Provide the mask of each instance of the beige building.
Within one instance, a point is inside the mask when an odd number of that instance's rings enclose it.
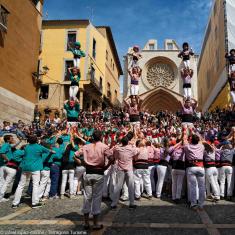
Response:
[[[180,48],[174,40],[169,39],[165,40],[163,49],[158,48],[157,41],[152,39],[148,41],[141,52],[143,58],[139,60],[139,65],[142,70],[142,76],[139,83],[139,93],[140,97],[143,101],[142,109],[154,112],[161,110],[170,110],[177,111],[180,107],[180,103],[183,98],[183,82],[180,74],[180,70],[183,66],[182,59],[178,58],[178,55],[180,51]],[[130,94],[130,77],[128,74],[128,70],[131,65],[131,57],[129,54],[131,47],[125,57],[125,65],[124,84],[123,99],[128,98]],[[194,74],[192,80],[192,96],[196,99],[198,98],[197,85],[197,62],[198,58],[195,54],[195,56],[191,57],[191,65],[190,67],[194,70]]]
[[[235,29],[234,23],[235,17],[235,0],[216,0],[212,7],[211,12],[205,34],[201,52],[199,60],[198,69],[198,87],[199,105],[204,112],[209,109],[212,110],[216,108],[217,106],[221,108],[225,108],[229,106],[231,102],[229,92],[229,86],[227,80],[228,67],[226,66],[225,53],[231,49],[235,47],[235,39],[234,35]]]
[[[17,1],[1,0],[0,3],[0,120],[14,121],[15,122],[20,119],[26,122],[30,122],[33,117],[34,106],[37,99],[37,95],[38,93],[35,79],[33,78],[32,73],[38,74],[38,59],[40,48],[41,20],[42,22],[42,10],[43,0],[23,0]]]
[[[69,89],[70,83],[68,75],[68,67],[73,67],[73,54],[69,51],[67,46],[68,42],[72,42],[79,41],[81,44],[81,49],[86,53],[86,57],[81,58],[80,70],[81,74],[81,79],[79,83],[79,91],[77,96],[80,101],[80,105],[81,109],[90,110],[94,110],[111,106],[117,106],[120,102],[120,86],[119,77],[123,73],[110,27],[104,26],[95,27],[89,20],[47,20],[43,22],[42,52],[40,56],[40,67],[46,66],[50,69],[47,74],[43,76],[42,83],[40,90],[38,103],[41,109],[48,106],[52,109],[63,109],[63,102],[69,98]]]

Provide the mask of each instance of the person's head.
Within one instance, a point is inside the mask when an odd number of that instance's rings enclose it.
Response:
[[[81,43],[79,42],[75,42],[74,45],[76,49],[80,49],[81,47]]]
[[[132,73],[136,73],[135,74],[138,72],[138,68],[137,67],[133,67],[132,69]]]
[[[188,108],[191,106],[191,102],[190,98],[187,98],[185,101],[184,105],[187,109]]]
[[[235,54],[235,49],[231,49],[230,52],[230,54],[234,56]]]
[[[133,105],[137,104],[135,97],[131,97],[131,104]]]
[[[129,131],[126,136],[130,142],[131,138],[132,140],[134,136],[134,133],[130,131],[130,133]]]
[[[72,74],[74,75],[78,75],[79,73],[79,69],[75,68],[72,69]]]
[[[72,109],[75,105],[75,101],[74,100],[70,100],[69,103],[69,105]]]
[[[28,137],[28,142],[29,144],[33,144],[37,143],[38,140],[36,135],[32,135]]]
[[[214,151],[212,147],[212,146],[207,143],[203,143],[204,147],[205,147],[205,151],[208,153],[213,153]]]
[[[135,52],[139,52],[139,46],[135,45],[133,48],[134,53]]]
[[[169,146],[169,139],[165,137],[164,139],[163,137],[162,144],[164,148],[170,147]]]
[[[62,143],[63,145],[63,139],[62,138],[58,138],[57,140],[57,144],[61,145]]]
[[[197,145],[199,143],[200,139],[198,135],[194,134],[193,134],[191,138],[191,142],[193,145]]]
[[[95,130],[92,136],[94,142],[98,142],[101,141],[102,136],[102,132],[98,130]]]
[[[151,146],[151,141],[146,141],[146,146]]]
[[[5,143],[13,144],[14,143],[14,139],[12,135],[5,135],[4,138],[3,138]]]
[[[184,69],[184,74],[187,76],[191,75],[190,74],[190,69],[186,68],[188,69]]]
[[[122,146],[124,146],[128,145],[129,140],[127,136],[126,136],[122,138],[121,141]]]
[[[230,76],[232,77],[230,78],[235,78],[235,72],[233,72],[235,71],[231,72]]]
[[[182,46],[183,48],[183,50],[188,50],[189,46],[190,45],[186,42],[184,42]]]

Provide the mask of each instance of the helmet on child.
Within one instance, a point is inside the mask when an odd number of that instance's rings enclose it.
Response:
[[[73,44],[76,46],[81,46],[81,43],[78,41]]]
[[[139,46],[138,45],[134,45],[133,48],[133,50],[138,50],[139,52]]]
[[[184,48],[185,47],[189,47],[189,46],[188,42],[184,42],[182,46]]]
[[[230,55],[232,52],[235,52],[235,49],[231,49],[230,51]]]

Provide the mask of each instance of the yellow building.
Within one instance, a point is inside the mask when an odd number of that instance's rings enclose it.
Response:
[[[234,38],[232,35],[235,29],[230,27],[234,27],[232,21],[234,17],[235,11],[234,13],[235,2],[232,0],[215,0],[212,8],[207,27],[199,60],[198,67],[198,88],[199,106],[203,111],[216,109],[216,107],[225,108],[229,106],[231,102],[229,92],[229,86],[227,82],[227,78],[228,68],[226,65],[225,53],[234,47],[235,43]]]
[[[122,74],[122,70],[110,27],[102,26],[97,27],[93,26],[89,20],[48,20],[43,21],[42,44],[42,52],[40,56],[40,67],[47,66],[49,69],[48,73],[43,77],[43,82],[39,94],[39,104],[42,109],[47,106],[53,109],[63,109],[63,102],[69,98],[69,90],[70,82],[67,73],[67,68],[73,66],[73,54],[69,51],[67,46],[68,42],[72,42],[79,41],[81,44],[81,49],[86,53],[86,57],[82,58],[80,66],[81,79],[79,85],[79,89],[78,98],[80,102],[81,109],[88,110],[95,110],[99,108],[104,108],[110,106],[114,106],[119,104],[120,94],[120,85],[119,78]]]
[[[32,74],[38,74],[38,58],[40,50],[40,40],[42,17],[42,12],[43,0],[23,0],[17,1],[1,0],[0,3],[0,121],[4,120],[16,122],[20,119],[25,122],[29,122],[32,121],[34,110],[34,106],[38,99],[37,96],[38,93],[35,79]]]

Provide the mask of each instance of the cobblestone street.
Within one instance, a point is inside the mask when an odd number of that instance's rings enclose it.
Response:
[[[192,234],[207,234],[216,235],[235,234],[235,207],[234,202],[229,202],[223,201],[218,204],[214,205],[210,202],[206,202],[205,211],[199,212],[195,212],[189,209],[185,204],[175,205],[166,200],[152,199],[151,201],[144,199],[138,202],[138,206],[136,210],[129,210],[126,203],[120,204],[117,210],[111,211],[109,208],[109,203],[102,203],[102,215],[101,220],[104,225],[104,229],[98,232],[87,232],[83,230],[82,223],[83,223],[81,213],[82,197],[75,199],[67,199],[61,200],[59,199],[48,202],[41,208],[33,210],[28,205],[27,199],[22,203],[20,207],[16,210],[10,208],[11,202],[1,203],[0,208],[0,234],[13,234],[16,230],[16,234],[107,234],[130,234],[134,235],[163,234],[173,234],[177,235]]]

